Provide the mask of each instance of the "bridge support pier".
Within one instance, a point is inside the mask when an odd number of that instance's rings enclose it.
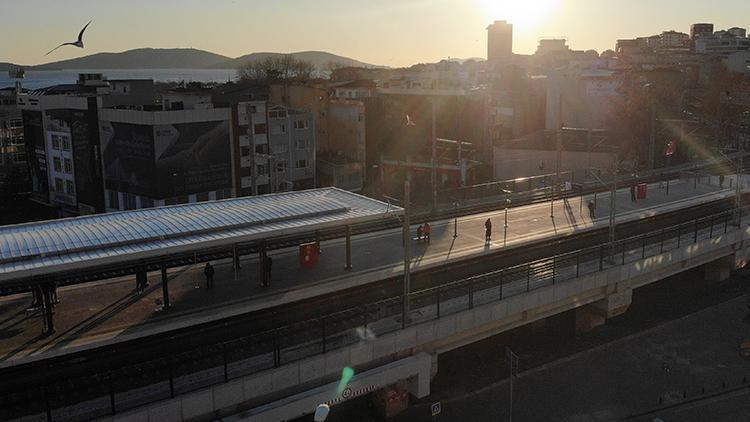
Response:
[[[605,324],[608,319],[624,314],[629,307],[632,301],[632,289],[626,288],[627,289],[617,290],[612,292],[604,299],[579,307],[575,309],[575,334],[581,334],[590,331]]]
[[[735,269],[735,257],[734,254],[726,256],[711,262],[704,265],[704,280],[710,283],[716,283],[725,281],[731,277],[732,273]]]

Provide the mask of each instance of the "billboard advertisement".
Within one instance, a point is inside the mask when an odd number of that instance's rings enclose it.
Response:
[[[160,198],[167,198],[231,188],[232,184],[229,121],[222,121],[197,122],[167,125],[158,125],[154,127],[154,139],[157,189]]]
[[[106,186],[110,190],[129,193],[154,198],[156,193],[155,184],[154,155],[153,126],[127,123],[101,121],[100,125]]]
[[[27,163],[30,177],[32,184],[32,193],[37,199],[45,202],[49,200],[49,194],[48,175],[46,155],[46,144],[43,125],[42,113],[39,111],[23,110],[22,113],[24,125],[24,140],[27,152]]]
[[[152,125],[101,121],[100,125],[107,189],[130,193],[154,199],[164,199],[231,188],[232,184],[231,175],[229,121],[215,121]]]
[[[71,140],[74,175],[75,193],[57,193],[53,199],[57,202],[75,206],[84,205],[85,208],[92,208],[98,211],[104,211],[103,180],[99,158],[99,135],[96,108],[96,98],[89,98],[88,110],[61,109],[45,110],[45,129],[49,132],[68,133]]]

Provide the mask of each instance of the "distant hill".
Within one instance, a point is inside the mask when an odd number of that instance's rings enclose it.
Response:
[[[143,48],[117,53],[99,53],[79,58],[49,63],[34,67],[34,70],[59,69],[73,70],[78,69],[192,69],[209,68],[218,63],[232,60],[228,57],[196,49],[161,49]]]
[[[233,59],[228,57],[197,49],[160,49],[145,48],[116,53],[99,53],[79,58],[48,63],[26,69],[40,70],[113,69],[234,69],[245,63],[262,60],[270,56],[283,55],[279,53],[253,53]],[[338,63],[345,66],[368,67],[381,67],[325,52],[313,51],[290,53],[298,59],[312,62],[319,69],[323,70],[331,62]]]
[[[385,68],[385,66],[380,66],[366,63],[353,59],[326,52],[318,51],[305,51],[290,53],[295,59],[311,62],[317,68],[324,71],[330,63],[335,63],[347,67]],[[269,57],[285,55],[282,53],[260,52],[246,55],[216,65],[215,68],[237,68],[244,64],[251,62],[255,62],[263,60]]]
[[[4,62],[0,62],[0,72],[7,72],[12,69],[19,67],[18,65],[11,63]]]

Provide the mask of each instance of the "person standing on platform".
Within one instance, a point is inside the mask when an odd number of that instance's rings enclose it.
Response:
[[[590,217],[593,221],[595,218],[595,205],[593,201],[589,201],[588,204],[588,206],[590,214]]]
[[[417,241],[420,242],[422,241],[424,232],[424,227],[423,225],[419,225],[417,229]]]
[[[212,266],[210,262],[207,262],[205,267],[204,270],[204,274],[206,278],[207,288],[208,289],[212,289],[213,287],[213,283],[215,271],[214,267]]]
[[[636,202],[637,200],[636,193],[636,189],[635,185],[631,185],[630,189],[631,199],[632,202]]]
[[[485,222],[485,242],[488,243],[491,241],[492,228],[492,224],[490,218],[488,218]]]
[[[720,188],[723,188],[725,180],[725,178],[724,174],[720,174],[719,176]]]
[[[431,226],[428,222],[424,224],[424,228],[423,230],[424,234],[424,238],[427,243],[429,243],[431,239]]]

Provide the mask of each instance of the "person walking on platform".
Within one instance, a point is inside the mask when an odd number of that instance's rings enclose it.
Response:
[[[136,295],[142,294],[149,285],[147,275],[146,267],[142,265],[136,268],[136,290],[135,288]]]
[[[593,221],[595,218],[595,205],[593,201],[589,201],[588,204],[588,208],[590,213],[590,217]]]
[[[492,224],[490,218],[489,218],[484,222],[485,228],[485,242],[488,243],[491,241],[492,228]]]
[[[424,231],[424,238],[427,243],[429,243],[431,239],[431,226],[428,222],[424,224],[423,233]]]
[[[632,202],[636,202],[637,200],[636,193],[636,189],[635,185],[631,185],[630,188],[631,200]]]
[[[422,241],[424,232],[424,228],[423,225],[419,225],[417,229],[417,241],[420,242]]]
[[[720,174],[719,176],[720,188],[723,188],[725,180],[725,178],[724,174]]]
[[[212,266],[210,262],[207,262],[205,267],[204,270],[204,274],[206,278],[207,288],[208,289],[212,289],[213,287],[213,283],[215,271],[214,267]]]

